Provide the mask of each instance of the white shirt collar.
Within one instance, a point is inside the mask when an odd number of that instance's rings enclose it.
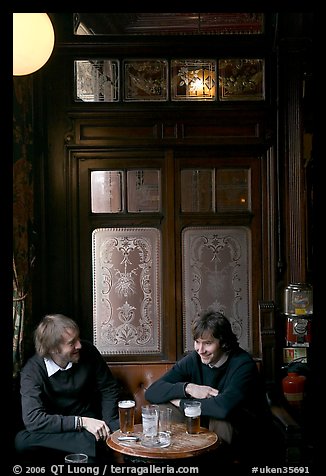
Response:
[[[217,368],[223,365],[227,360],[229,356],[229,352],[225,352],[218,361],[214,364],[213,365],[209,364],[209,367],[213,368]]]
[[[60,370],[63,371],[70,369],[72,366],[72,362],[69,362],[65,368],[62,368],[53,361],[52,359],[44,358],[44,360],[46,367],[48,375],[48,377],[50,377],[58,371]]]

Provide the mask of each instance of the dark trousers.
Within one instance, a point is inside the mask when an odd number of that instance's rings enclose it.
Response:
[[[41,458],[47,454],[60,455],[62,452],[62,460],[68,453],[83,453],[89,456],[89,458],[95,458],[97,454],[97,445],[95,437],[89,432],[85,430],[80,432],[52,433],[30,432],[26,430],[22,430],[15,436],[15,447],[17,454],[21,457],[31,457],[32,455],[37,453]],[[44,451],[44,448],[50,452]]]

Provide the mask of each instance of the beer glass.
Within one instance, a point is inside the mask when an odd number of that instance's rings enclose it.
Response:
[[[134,425],[135,405],[135,401],[131,400],[123,400],[118,402],[119,415],[120,427],[120,431],[125,434],[129,434],[134,432]]]
[[[186,432],[189,434],[196,434],[200,432],[200,424],[201,406],[201,402],[197,401],[189,401],[184,404],[184,411],[186,418]]]

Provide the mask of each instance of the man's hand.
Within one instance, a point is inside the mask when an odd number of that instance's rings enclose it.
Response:
[[[188,385],[187,383],[186,390],[187,394],[194,398],[199,399],[201,399],[213,397],[217,396],[219,392],[218,390],[212,387],[203,385],[198,385],[193,383],[189,383]]]
[[[82,417],[83,424],[83,428],[84,428],[95,436],[96,440],[106,440],[110,434],[111,432],[109,428],[104,421],[96,419],[89,417]]]

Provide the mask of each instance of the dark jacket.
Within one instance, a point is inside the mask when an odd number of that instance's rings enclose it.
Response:
[[[81,341],[80,360],[69,369],[64,371],[59,371],[48,377],[44,359],[36,354],[28,360],[21,372],[21,385],[22,415],[25,426],[28,431],[37,431],[47,433],[53,433],[75,431],[75,416],[87,416],[104,420],[112,431],[119,429],[119,424],[117,403],[119,398],[119,388],[103,358],[97,349],[91,342]]]

